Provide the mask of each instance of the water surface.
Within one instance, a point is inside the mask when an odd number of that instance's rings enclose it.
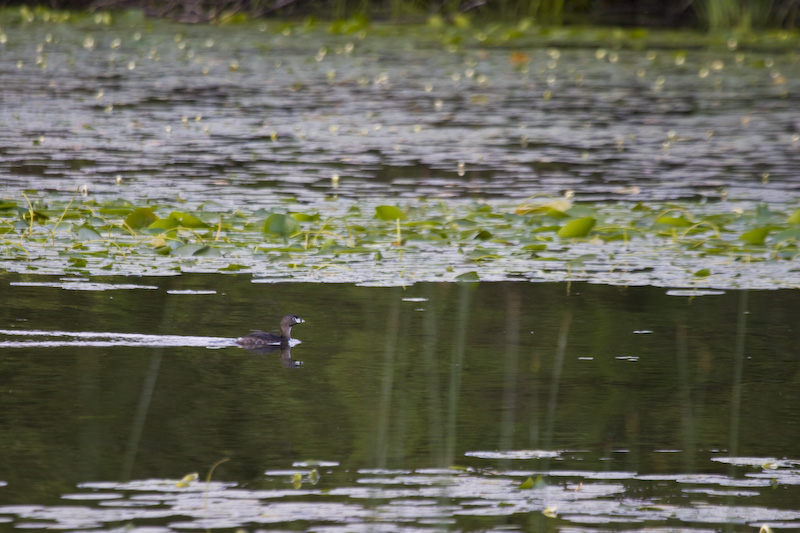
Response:
[[[582,200],[628,200],[729,199],[783,203],[797,200],[800,147],[798,55],[790,49],[757,50],[730,40],[727,47],[687,49],[679,35],[665,49],[663,40],[633,42],[637,49],[624,49],[611,32],[590,46],[532,44],[529,38],[491,45],[466,32],[462,46],[443,45],[440,34],[422,27],[376,27],[361,33],[338,35],[302,26],[251,24],[229,27],[191,26],[123,18],[116,24],[3,23],[2,28],[0,135],[0,183],[4,197],[32,187],[72,191],[85,182],[93,195],[164,201],[180,196],[192,206],[211,199],[230,209],[244,205],[271,206],[288,197],[314,205],[333,193],[347,198],[426,197],[524,198],[536,194],[560,195],[570,189]],[[339,176],[335,191],[330,178]]]
[[[692,297],[669,295],[664,289],[521,283],[419,284],[407,289],[308,284],[254,284],[248,276],[188,275],[134,282],[129,278],[93,279],[88,290],[78,290],[80,281],[2,275],[5,295],[0,336],[3,434],[7,456],[2,476],[0,513],[9,529],[153,527],[162,530],[286,527],[305,530],[487,530],[530,527],[635,529],[650,525],[697,530],[761,525],[798,527],[798,427],[796,291],[744,291]],[[293,330],[301,343],[291,348],[291,365],[279,353],[255,354],[224,343],[254,328],[275,329],[283,311],[295,312],[307,320]],[[85,345],[79,332],[119,336],[124,345]],[[180,477],[196,470],[202,478],[184,489],[175,486]],[[135,344],[132,333],[163,339],[163,345]],[[203,480],[210,467],[222,458],[230,459],[216,468],[209,487]],[[62,332],[48,346],[34,332]],[[541,475],[538,485],[526,490],[519,485]]]

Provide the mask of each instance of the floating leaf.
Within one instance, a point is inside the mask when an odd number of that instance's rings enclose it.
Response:
[[[770,228],[766,227],[760,227],[746,232],[740,235],[739,239],[744,241],[750,244],[757,245],[762,245],[769,233]]]
[[[694,277],[706,277],[710,275],[711,273],[710,269],[706,268],[695,271],[693,274]]]
[[[312,215],[304,213],[293,213],[290,215],[298,221],[303,222],[310,222],[317,221],[321,218],[319,214],[314,214]]]
[[[48,220],[50,217],[46,214],[38,210],[34,210],[30,211],[26,210],[23,216],[24,219],[30,221],[31,217],[31,213],[33,216],[33,220],[37,222],[42,222]]]
[[[779,243],[790,240],[796,240],[800,241],[800,227],[794,228],[789,228],[779,232],[770,240],[775,243]]]
[[[534,480],[530,477],[528,477],[525,481],[520,484],[518,488],[521,489],[525,490],[532,489],[534,485]]]
[[[571,208],[573,204],[569,199],[560,199],[551,202],[537,205],[521,205],[514,211],[518,214],[544,214],[550,216],[554,216],[559,218],[563,218],[567,216],[565,212]]]
[[[677,227],[687,227],[692,225],[692,222],[683,217],[662,216],[655,220],[657,223]]]
[[[244,265],[232,263],[224,267],[223,267],[218,270],[223,271],[237,271],[248,268]]]
[[[300,225],[298,221],[290,215],[274,213],[267,217],[262,231],[280,236],[286,239],[300,230]]]
[[[180,488],[184,488],[189,486],[192,482],[196,481],[199,477],[199,473],[192,473],[185,476],[179,481],[176,483],[176,487]]]
[[[477,262],[489,260],[496,259],[500,258],[500,256],[488,250],[480,248],[476,248],[476,249],[468,253],[467,256],[470,260]]]
[[[376,207],[376,217],[382,220],[387,221],[403,220],[406,218],[406,214],[402,210],[395,206],[383,205]]]
[[[795,210],[793,214],[788,218],[787,222],[791,224],[800,224],[800,208]]]
[[[136,209],[127,216],[124,222],[127,226],[135,230],[139,230],[146,227],[150,227],[155,222],[159,219],[150,207],[143,207]]]
[[[522,247],[521,249],[523,250],[530,251],[541,251],[546,250],[547,246],[544,244],[530,244],[532,245],[527,245]]]
[[[190,214],[181,212],[174,211],[170,213],[170,217],[178,221],[179,225],[186,228],[206,228],[209,226],[205,222]]]
[[[480,279],[476,271],[471,271],[469,272],[463,273],[455,277],[455,281],[466,282],[476,282]]]
[[[167,230],[176,229],[179,225],[179,221],[171,216],[165,218],[157,220],[148,226],[148,230],[153,230],[157,233]]]
[[[199,256],[218,256],[219,254],[218,250],[214,249],[207,245],[194,243],[190,243],[174,249],[170,252],[172,255],[184,257]]]
[[[557,235],[562,238],[577,238],[584,237],[589,234],[589,233],[596,224],[596,218],[589,216],[580,218],[570,221],[558,230]]]
[[[101,235],[90,226],[85,225],[79,227],[77,231],[77,236],[80,240],[84,241],[101,240]]]
[[[557,516],[557,507],[555,506],[552,506],[545,508],[542,512],[543,515],[550,518],[556,518]]]

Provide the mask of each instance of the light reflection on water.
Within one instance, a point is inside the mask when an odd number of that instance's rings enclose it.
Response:
[[[204,347],[212,349],[234,346],[234,339],[213,337],[199,337],[172,335],[153,335],[89,332],[75,332],[28,330],[8,330],[0,329],[0,335],[17,338],[17,340],[0,340],[0,349],[7,348],[53,348],[74,346],[93,347],[125,346],[140,347]],[[46,336],[49,340],[35,340]],[[49,338],[60,338],[60,340],[53,340]]]
[[[0,311],[1,336],[65,332],[78,338],[113,331],[122,338],[231,339],[255,328],[273,330],[280,314],[293,311],[307,320],[291,355],[304,363],[288,372],[277,353],[256,355],[233,346],[208,351],[203,345],[3,347],[0,343],[0,369],[6,393],[0,397],[4,423],[0,438],[16,440],[3,475],[1,514],[18,527],[110,528],[122,523],[173,529],[260,527],[267,524],[334,531],[420,529],[486,530],[506,524],[514,528],[549,527],[552,521],[578,528],[679,524],[692,530],[734,524],[797,527],[798,457],[793,453],[800,430],[793,416],[798,390],[790,377],[797,364],[793,314],[798,298],[792,291],[731,292],[690,299],[668,296],[663,289],[551,284],[419,284],[407,289],[305,284],[252,284],[247,276],[200,275],[150,279],[148,290],[79,291],[28,283],[16,276],[2,275],[6,303]],[[175,482],[194,470],[201,479],[182,490]],[[216,468],[206,494],[207,470],[223,456],[231,459]],[[118,278],[96,281],[113,286]],[[532,489],[519,488],[530,477]]]

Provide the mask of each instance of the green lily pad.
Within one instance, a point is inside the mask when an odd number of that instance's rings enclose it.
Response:
[[[207,245],[194,243],[181,246],[172,250],[170,254],[175,256],[188,257],[196,256],[215,257],[220,255],[219,251]]]
[[[382,220],[387,221],[403,220],[406,218],[406,214],[399,208],[395,206],[386,205],[376,206],[376,217]]]
[[[779,232],[771,238],[771,242],[780,243],[791,240],[800,241],[800,227],[792,227]]]
[[[292,235],[300,231],[300,224],[295,218],[290,215],[274,213],[267,217],[263,230],[266,233],[277,235],[286,239]]]
[[[148,226],[148,230],[158,230],[155,232],[160,232],[166,230],[170,230],[176,228],[180,225],[178,220],[170,216],[163,219],[158,219]]]
[[[142,207],[136,209],[126,217],[124,223],[133,230],[139,230],[146,227],[150,227],[158,218],[150,207]]]
[[[692,225],[692,222],[683,217],[662,216],[655,220],[657,223],[667,225],[678,227],[687,227]]]
[[[77,230],[77,236],[80,240],[84,241],[101,240],[101,235],[90,226],[83,225],[85,226],[80,226]]]
[[[190,214],[182,212],[174,211],[170,213],[170,218],[177,220],[180,226],[187,228],[205,228],[210,227],[206,223],[194,216]]]
[[[741,234],[738,238],[750,244],[757,245],[762,245],[769,233],[771,228],[765,227],[759,227],[761,228],[756,228]]]
[[[579,238],[584,237],[589,234],[589,233],[596,224],[596,219],[592,216],[575,219],[570,221],[558,230],[557,235],[562,238]]]

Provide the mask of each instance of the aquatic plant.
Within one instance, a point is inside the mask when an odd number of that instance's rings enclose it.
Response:
[[[782,26],[789,27],[795,24],[800,13],[800,9],[795,2],[787,1],[761,0],[703,0],[690,3],[702,23],[712,31],[729,30],[737,30],[741,32],[747,32],[754,28],[763,28],[771,26]]]
[[[701,0],[677,3],[651,1],[641,5],[620,9],[618,3],[592,0],[501,0],[497,2],[450,0],[441,3],[422,0],[331,0],[320,2],[297,0],[204,0],[200,1],[172,0],[161,2],[150,0],[52,0],[47,6],[39,5],[32,8],[26,4],[6,9],[7,13],[25,23],[37,21],[55,22],[90,18],[99,24],[111,24],[114,18],[139,19],[145,14],[151,17],[167,17],[183,22],[212,22],[220,24],[241,24],[256,18],[277,17],[287,20],[295,20],[305,17],[314,24],[318,18],[332,21],[331,30],[337,33],[356,33],[366,27],[370,19],[400,21],[428,17],[437,28],[451,25],[464,29],[473,25],[472,20],[513,21],[525,18],[539,26],[558,27],[564,24],[611,24],[625,26],[683,26],[701,24],[714,31],[727,30],[747,31],[753,28],[777,27],[794,28],[800,18],[800,8],[794,0]]]
[[[265,263],[274,276],[298,280],[329,280],[396,284],[433,279],[473,280],[526,278],[567,279],[593,279],[608,282],[630,282],[643,273],[653,284],[704,284],[719,286],[761,284],[765,269],[743,272],[738,266],[762,263],[782,273],[774,282],[781,286],[800,286],[797,274],[780,266],[797,258],[800,239],[800,209],[788,213],[762,204],[748,209],[733,205],[665,204],[580,204],[567,200],[532,198],[517,205],[479,202],[416,201],[398,205],[375,205],[371,212],[341,201],[335,213],[295,210],[295,206],[258,212],[180,211],[171,205],[135,206],[122,200],[98,201],[74,197],[61,199],[30,191],[21,198],[0,201],[0,268],[10,271],[37,271],[45,273],[163,274],[170,271],[195,270],[265,274]]]

